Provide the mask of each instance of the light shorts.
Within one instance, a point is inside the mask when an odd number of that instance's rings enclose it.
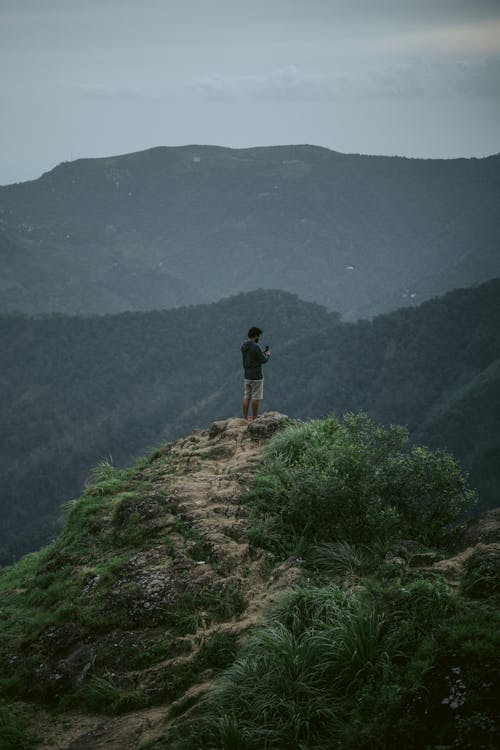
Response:
[[[244,379],[244,398],[248,400],[263,400],[263,379],[255,380],[250,380]]]

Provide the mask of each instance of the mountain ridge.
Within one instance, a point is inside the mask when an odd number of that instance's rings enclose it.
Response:
[[[500,180],[496,156],[475,160],[406,160],[402,158],[339,154],[320,147],[288,146],[238,150],[221,147],[160,147],[134,154],[64,163],[34,181],[0,188],[0,253],[4,268],[1,311],[52,312],[84,314],[167,308],[215,300],[257,287],[281,288],[334,309],[351,319],[369,316],[500,275],[498,252]]]

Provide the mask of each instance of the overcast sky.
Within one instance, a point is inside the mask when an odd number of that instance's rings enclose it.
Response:
[[[347,152],[441,158],[487,155],[500,152],[500,0],[183,0],[0,0],[0,184],[35,178],[62,161],[126,153],[160,145],[209,144],[237,147],[308,142]]]

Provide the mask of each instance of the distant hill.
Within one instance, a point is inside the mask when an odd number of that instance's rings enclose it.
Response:
[[[58,315],[33,319],[22,315],[0,316],[0,346],[4,364],[0,377],[2,392],[2,424],[0,435],[1,536],[0,558],[4,563],[49,539],[60,525],[60,503],[77,495],[92,466],[109,458],[118,466],[162,440],[170,440],[208,421],[241,413],[241,369],[239,343],[251,323],[264,328],[263,342],[272,345],[272,362],[267,366],[264,408],[274,408],[293,417],[307,418],[362,409],[378,421],[406,423],[414,440],[453,451],[471,473],[471,483],[480,490],[480,508],[498,505],[500,472],[500,279],[473,288],[456,291],[412,309],[402,309],[365,322],[341,323],[337,314],[285,292],[263,290],[242,294],[216,303],[166,311],[83,318]]]
[[[62,164],[36,180],[0,188],[0,256],[2,264],[0,312],[96,314],[168,308],[211,301],[256,288],[281,288],[336,310],[349,319],[370,316],[406,305],[413,305],[457,287],[468,286],[500,275],[500,155],[479,159],[427,160],[340,154],[324,148],[303,145],[242,149],[201,146],[162,148],[111,158],[85,159]]]

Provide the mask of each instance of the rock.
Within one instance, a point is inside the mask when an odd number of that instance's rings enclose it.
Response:
[[[474,546],[479,543],[487,543],[500,542],[500,507],[497,507],[469,521],[456,536],[456,545],[457,549]]]
[[[421,545],[417,542],[413,540],[402,540],[393,544],[388,550],[384,558],[388,561],[392,558],[397,557],[407,560],[421,550]]]
[[[500,592],[500,544],[494,543],[489,545],[481,544],[476,545],[475,549],[472,555],[466,560],[465,565],[466,572],[462,580],[462,588],[470,597],[479,598]]]
[[[433,552],[420,552],[412,555],[410,559],[410,565],[412,568],[419,567],[424,567],[431,566],[438,561],[439,557],[437,553]]]
[[[210,428],[209,433],[209,438],[212,439],[222,434],[226,430],[227,426],[228,420],[219,421],[213,422]]]
[[[268,438],[284,426],[289,420],[287,416],[278,412],[267,412],[248,424],[248,431],[251,436],[256,439],[264,438]]]

